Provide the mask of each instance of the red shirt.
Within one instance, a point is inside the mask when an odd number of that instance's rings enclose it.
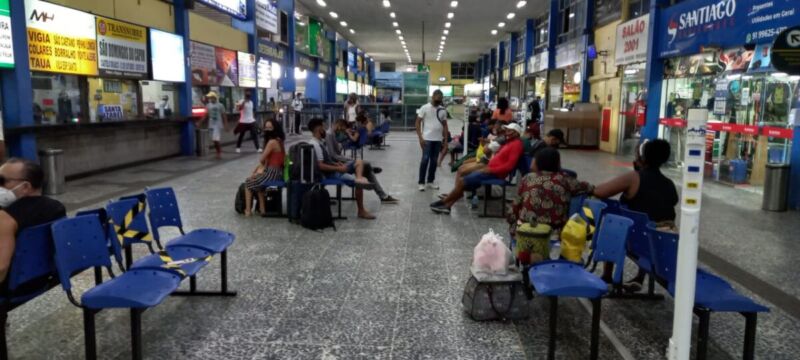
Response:
[[[513,113],[511,109],[507,109],[504,111],[506,112],[501,114],[501,110],[499,109],[495,109],[492,116],[492,119],[500,121],[506,124],[510,123],[513,119]]]
[[[505,143],[495,155],[491,159],[488,164],[488,171],[492,174],[499,178],[504,178],[514,169],[515,169],[523,152],[523,142],[518,138]]]

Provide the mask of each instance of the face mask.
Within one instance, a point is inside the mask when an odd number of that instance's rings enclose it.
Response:
[[[440,100],[434,100],[433,103],[434,106],[440,106],[442,105],[442,101]]]
[[[0,186],[0,208],[6,208],[10,205],[17,200],[17,196],[13,191],[23,184],[20,184],[10,190]]]

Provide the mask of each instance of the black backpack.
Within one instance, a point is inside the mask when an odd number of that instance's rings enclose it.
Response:
[[[237,191],[235,201],[235,208],[234,208],[237,213],[242,214],[245,212],[245,205],[246,201],[245,197],[246,183],[241,183]],[[258,197],[254,195],[252,204],[254,208],[258,208]]]
[[[301,217],[300,225],[304,227],[313,230],[321,230],[330,227],[336,230],[330,206],[330,197],[326,189],[319,185],[315,185],[312,189],[305,193],[302,200]]]
[[[316,182],[320,180],[320,175],[316,165],[317,160],[315,155],[314,146],[306,142],[300,142],[290,147],[289,153],[292,164],[290,170],[290,180],[311,183]]]

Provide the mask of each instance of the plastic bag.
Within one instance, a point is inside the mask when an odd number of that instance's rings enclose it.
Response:
[[[587,243],[594,231],[594,227],[586,220],[593,221],[593,216],[589,207],[583,207],[584,217],[579,213],[573,214],[569,219],[562,230],[561,235],[561,256],[570,261],[577,262],[582,262],[582,256]]]
[[[473,260],[473,268],[477,271],[483,271],[495,273],[503,273],[507,272],[509,263],[511,259],[511,253],[509,249],[502,241],[502,237],[490,229],[488,233],[484,234],[479,242],[474,249]]]
[[[480,161],[484,154],[484,148],[483,144],[480,144],[477,150],[475,155],[476,161]]]

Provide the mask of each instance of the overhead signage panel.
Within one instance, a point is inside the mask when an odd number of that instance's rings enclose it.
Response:
[[[148,59],[147,42],[147,28],[115,20],[96,16],[96,22],[99,75],[109,77],[119,77],[141,79],[146,78],[148,69],[147,64]]]
[[[220,11],[228,14],[241,20],[247,20],[246,0],[196,0],[199,2],[216,9]]]
[[[37,0],[25,0],[30,64],[30,70],[94,76],[98,74],[97,63],[97,52],[95,26],[95,17],[90,14],[61,6]]]

